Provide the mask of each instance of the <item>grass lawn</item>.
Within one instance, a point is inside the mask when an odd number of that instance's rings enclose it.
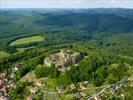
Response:
[[[9,56],[9,54],[3,51],[0,51],[0,58],[3,58]]]
[[[32,42],[36,42],[43,41],[45,39],[41,36],[32,36],[30,37],[26,37],[18,39],[10,43],[10,46],[13,46],[23,44],[31,43]]]

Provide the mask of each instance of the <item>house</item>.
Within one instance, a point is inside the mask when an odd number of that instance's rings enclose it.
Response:
[[[82,82],[80,82],[79,86],[81,89],[85,89],[86,87],[86,85]]]
[[[35,88],[31,88],[30,91],[31,93],[35,94],[39,91],[37,87],[33,87]]]
[[[131,81],[130,84],[131,87],[133,87],[133,81]]]
[[[85,84],[86,84],[90,83],[87,81],[82,82]]]
[[[22,64],[18,63],[14,66],[18,68],[22,66],[20,65]]]
[[[100,95],[95,95],[94,100],[102,100]]]
[[[122,93],[120,94],[122,98],[123,97],[126,96]]]
[[[15,67],[14,70],[17,71],[18,69],[18,67]]]
[[[55,89],[59,92],[57,93],[62,93],[64,91],[64,87],[62,86],[60,86]]]
[[[73,89],[71,90],[76,89],[75,83],[74,85],[73,82],[70,86],[70,88]]]
[[[46,84],[40,81],[39,81],[35,83],[37,84],[36,85],[40,87],[47,85]]]
[[[116,92],[116,90],[112,88],[110,88],[110,90],[108,91],[110,91],[112,95]]]
[[[119,88],[120,90],[120,87],[116,85],[115,88],[116,92]]]
[[[11,82],[10,85],[10,87],[16,88],[16,84],[13,82]]]
[[[22,66],[18,63],[13,67],[12,66],[12,71],[15,72]]]
[[[36,85],[40,87],[43,86],[42,82],[38,81],[40,82],[36,82]]]
[[[81,96],[84,97],[88,96],[88,94],[84,92],[80,92]]]
[[[125,85],[123,83],[120,83],[119,87],[121,88]]]
[[[16,66],[12,68],[12,72],[16,72],[18,70],[18,66],[17,68]]]

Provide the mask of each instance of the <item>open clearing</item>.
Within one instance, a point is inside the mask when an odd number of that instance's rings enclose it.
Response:
[[[9,56],[9,54],[3,51],[0,51],[0,58],[3,58]]]
[[[30,37],[26,37],[18,39],[10,43],[10,46],[13,46],[23,44],[31,43],[32,42],[36,42],[43,41],[45,39],[41,36],[32,36]]]

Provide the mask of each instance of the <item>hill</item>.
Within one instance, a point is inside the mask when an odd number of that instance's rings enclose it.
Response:
[[[28,10],[22,9],[17,9],[19,10],[14,9],[10,10],[11,9],[5,10],[6,9],[1,10],[0,15],[0,25],[1,23],[0,30],[0,37],[6,37],[10,35],[11,36],[15,36],[25,34],[31,33],[30,34],[40,33],[52,30],[58,30],[69,29],[84,30],[90,32],[100,32],[123,33],[133,32],[133,16],[132,14],[133,10],[131,9],[104,9],[100,8],[102,9],[81,9],[77,10],[73,9],[61,9],[63,10],[58,9],[52,10],[54,9],[26,9]]]
[[[37,21],[34,22],[37,24],[43,26],[54,26],[67,27],[71,27],[79,29],[86,30],[90,32],[131,32],[133,31],[132,26],[133,28],[133,20],[131,19],[126,18],[111,14],[84,14],[81,13],[77,14],[69,14],[61,15],[49,16],[47,19],[46,16],[43,16],[43,18]]]

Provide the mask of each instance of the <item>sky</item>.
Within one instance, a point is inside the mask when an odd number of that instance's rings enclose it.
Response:
[[[133,8],[133,0],[0,0],[0,8]]]

